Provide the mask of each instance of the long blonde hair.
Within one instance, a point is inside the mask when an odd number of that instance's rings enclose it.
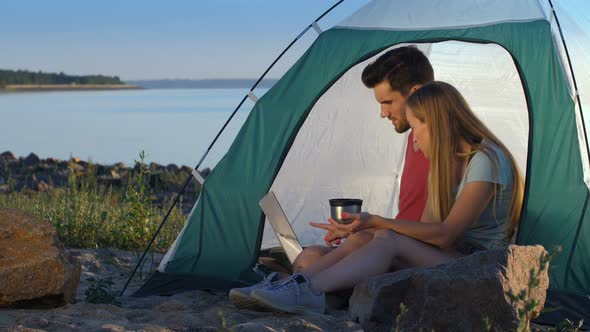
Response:
[[[494,162],[494,169],[495,175],[499,174],[499,158],[491,145],[497,146],[509,160],[513,178],[512,197],[509,208],[509,220],[506,230],[508,237],[512,236],[520,220],[524,191],[524,181],[513,156],[503,143],[482,123],[472,111],[460,93],[451,85],[445,82],[435,81],[424,86],[412,94],[407,101],[407,106],[412,110],[415,117],[427,125],[430,138],[430,173],[428,183],[428,189],[431,196],[430,202],[433,213],[436,220],[442,221],[449,215],[453,202],[453,191],[454,185],[457,181],[453,167],[453,160],[467,158],[479,151],[485,153],[488,158]],[[462,138],[471,146],[471,152],[462,154],[459,149],[459,143]],[[495,184],[494,208],[499,185]]]

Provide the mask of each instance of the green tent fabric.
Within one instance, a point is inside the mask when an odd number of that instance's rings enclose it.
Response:
[[[585,180],[584,164],[576,117],[576,104],[570,93],[561,55],[554,41],[551,24],[546,18],[476,25],[456,28],[406,29],[368,29],[340,26],[324,32],[288,72],[257,102],[227,153],[207,178],[200,197],[183,231],[168,254],[157,275],[138,293],[147,294],[190,288],[225,288],[255,282],[258,277],[252,270],[261,249],[265,218],[257,202],[270,190],[308,116],[324,93],[354,66],[393,46],[408,43],[434,43],[448,41],[499,45],[511,56],[520,79],[528,110],[529,127],[526,172],[526,195],[517,244],[540,244],[549,250],[559,245],[563,251],[555,260],[550,271],[550,292],[555,292],[555,303],[570,310],[583,304],[590,289],[590,219],[587,208],[589,193]],[[583,317],[589,313],[579,309],[576,315]]]

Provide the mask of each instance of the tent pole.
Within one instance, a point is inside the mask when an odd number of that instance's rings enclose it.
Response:
[[[173,209],[178,202],[180,197],[186,189],[192,178],[192,174],[189,174],[181,190],[177,194],[171,206],[144,251],[122,290],[119,295],[122,297],[129,284],[146,255]],[[290,48],[316,23],[345,0],[340,0],[332,6],[304,29],[280,54],[271,64],[249,90],[251,94],[253,91],[263,79],[266,75]],[[194,169],[197,170],[200,166],[224,130],[248,97],[248,93],[241,101],[226,121],[209,146],[197,164]]]

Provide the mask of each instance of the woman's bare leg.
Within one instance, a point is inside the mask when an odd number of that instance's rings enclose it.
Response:
[[[394,268],[413,267],[423,267],[432,266],[448,262],[462,256],[454,251],[444,251],[409,237],[387,230],[380,230],[375,233],[373,238],[370,242],[326,269],[315,273],[305,273],[313,288],[318,291],[330,292],[342,289],[351,288],[368,277],[385,273],[390,271]]]
[[[306,275],[312,275],[332,266],[348,255],[358,250],[372,240],[375,230],[366,230],[354,234],[348,237],[338,248],[334,249],[319,257],[318,257],[303,268],[295,272],[302,272]]]
[[[293,263],[293,273],[299,273],[305,271],[310,266],[320,259],[323,256],[334,250],[338,248],[318,245],[307,247],[299,254]]]

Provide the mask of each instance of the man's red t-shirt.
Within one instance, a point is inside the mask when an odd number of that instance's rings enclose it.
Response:
[[[413,143],[413,132],[410,132],[405,155],[405,161],[403,169],[400,187],[399,204],[399,211],[395,219],[419,221],[426,204],[427,196],[427,182],[429,170],[429,161],[420,150],[414,152]]]

